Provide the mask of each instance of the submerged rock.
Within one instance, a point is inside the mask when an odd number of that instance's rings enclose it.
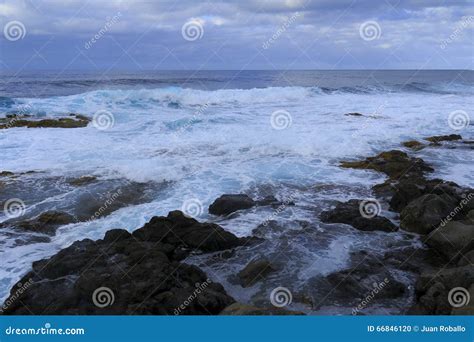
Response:
[[[97,177],[93,176],[82,176],[80,177],[71,179],[67,182],[71,185],[76,186],[80,186],[89,184],[97,180]]]
[[[257,259],[259,260],[254,260],[249,263],[245,268],[241,270],[238,274],[242,287],[248,287],[262,280],[269,274],[275,271],[275,267],[273,266],[271,262],[265,259]]]
[[[439,143],[443,141],[450,141],[461,140],[462,138],[462,136],[457,134],[449,134],[451,135],[446,135],[434,136],[426,138],[424,139],[426,140],[433,143]]]
[[[63,212],[53,211],[47,211],[32,219],[18,222],[14,226],[23,230],[46,234],[51,235],[55,235],[56,229],[63,225],[66,225],[75,222],[75,220],[73,216]]]
[[[343,223],[348,224],[359,230],[366,231],[373,231],[377,230],[390,232],[397,231],[398,227],[392,223],[389,219],[377,215],[371,218],[362,216],[361,207],[362,200],[353,199],[346,202],[339,202],[333,210],[323,211],[320,215],[321,222],[330,223]]]
[[[236,247],[245,242],[214,224],[200,223],[178,211],[173,211],[166,217],[155,217],[143,227],[130,234],[127,230],[115,229],[107,232],[104,238],[95,242],[88,239],[76,242],[50,258],[33,263],[33,270],[25,275],[21,281],[23,284],[31,279],[31,287],[17,296],[14,288],[6,302],[12,303],[5,309],[4,314],[155,314],[159,315],[188,314],[217,314],[234,302],[221,285],[210,281],[204,272],[195,266],[179,262],[193,251],[213,251]]]

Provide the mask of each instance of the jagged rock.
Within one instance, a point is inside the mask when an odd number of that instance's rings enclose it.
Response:
[[[401,222],[400,227],[404,230],[421,234],[427,234],[437,228],[441,221],[447,217],[457,204],[453,198],[446,194],[440,195],[430,194],[426,194],[410,202],[402,211],[400,215]]]
[[[83,314],[157,314],[217,314],[234,302],[221,285],[210,281],[204,272],[195,266],[179,262],[193,251],[212,251],[234,247],[245,242],[214,224],[200,223],[178,211],[173,211],[166,217],[155,217],[143,227],[130,234],[127,230],[115,229],[107,232],[104,238],[95,242],[89,239],[77,241],[50,258],[33,263],[33,270],[27,273],[20,282],[24,283],[31,279],[31,286],[17,297],[13,288],[8,302],[12,303],[5,309],[4,314]],[[96,294],[102,290],[102,298]]]
[[[442,224],[431,233],[426,240],[426,244],[445,256],[448,260],[452,260],[455,258],[460,258],[461,254],[474,248],[474,224],[470,225],[455,221],[451,221],[444,224]]]
[[[323,211],[320,215],[321,222],[330,223],[343,223],[348,224],[359,230],[368,231],[380,230],[383,231],[392,232],[398,230],[398,227],[392,223],[389,219],[381,216],[375,216],[371,218],[363,217],[360,210],[360,206],[363,200],[352,199],[347,202],[338,202],[335,208],[327,211]]]

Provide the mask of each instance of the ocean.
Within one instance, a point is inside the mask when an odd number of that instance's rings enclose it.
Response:
[[[21,184],[6,184],[7,190],[0,191],[0,204],[12,197],[21,198],[26,204],[26,217],[32,217],[46,210],[68,211],[87,192],[95,194],[99,185],[78,188],[67,185],[63,180],[84,175],[97,177],[104,184],[145,184],[146,199],[122,207],[99,219],[66,225],[47,241],[39,234],[0,228],[0,300],[5,299],[9,290],[31,267],[32,262],[52,255],[80,238],[100,239],[111,228],[137,229],[155,215],[166,215],[170,210],[184,209],[201,221],[213,221],[239,236],[247,236],[270,217],[274,228],[263,231],[266,243],[240,251],[227,259],[196,255],[186,261],[198,265],[215,280],[221,282],[235,299],[259,303],[271,286],[282,285],[307,293],[315,280],[348,265],[350,253],[356,250],[365,250],[377,255],[394,245],[419,244],[418,239],[408,238],[406,233],[361,232],[343,226],[325,225],[318,220],[318,213],[336,201],[372,197],[371,186],[384,180],[384,176],[375,172],[339,168],[340,161],[360,159],[391,149],[400,149],[403,141],[445,134],[461,134],[465,140],[473,140],[474,71],[403,71],[249,71],[170,71],[125,73],[43,72],[16,74],[2,73],[0,88],[0,118],[15,112],[39,117],[60,117],[72,112],[98,119],[84,128],[13,128],[0,130],[0,171],[19,173],[36,171],[20,177]],[[430,177],[441,178],[474,188],[473,149],[460,149],[425,149],[416,153],[436,169]],[[244,192],[255,198],[272,195],[281,200],[290,199],[296,203],[276,213],[271,207],[258,207],[224,219],[208,215],[207,208],[219,195]],[[231,277],[256,255],[270,255],[279,263],[280,271],[270,277],[271,284],[256,285],[244,291]],[[404,304],[398,299],[370,309],[374,314],[399,313]],[[312,306],[311,313],[349,313],[351,306],[340,303],[329,307]],[[400,281],[412,285],[415,276],[399,271],[394,271]],[[318,288],[313,288],[312,304],[319,295]],[[396,216],[384,209],[384,214],[396,221]],[[408,303],[413,295],[412,291],[403,298]],[[354,111],[364,116],[346,116]],[[0,222],[8,218],[2,212]]]

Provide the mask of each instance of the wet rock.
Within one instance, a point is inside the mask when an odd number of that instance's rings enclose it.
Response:
[[[421,149],[426,146],[415,140],[411,140],[402,143],[403,146],[414,150],[421,150]]]
[[[366,231],[370,231],[379,230],[388,232],[392,232],[398,230],[398,227],[392,223],[389,219],[381,216],[375,216],[371,218],[365,217],[362,216],[360,208],[362,200],[353,199],[346,202],[339,202],[333,210],[323,211],[320,215],[321,222],[330,223],[343,223],[348,224],[359,230]]]
[[[257,259],[259,260],[254,260],[249,263],[245,268],[241,270],[238,274],[242,287],[249,287],[262,280],[269,274],[276,270],[274,266],[273,266],[271,262],[265,259]]]
[[[449,302],[448,297],[449,292],[453,289],[461,287],[468,290],[474,283],[474,267],[470,266],[465,266],[432,271],[422,273],[416,284],[416,302],[410,310],[410,314],[425,315],[448,315],[453,313],[453,307]],[[472,310],[470,314],[474,313]],[[472,297],[471,304],[472,306]]]
[[[457,134],[453,134],[449,135],[446,135],[434,136],[426,138],[424,139],[426,140],[433,143],[439,143],[443,141],[450,141],[461,140],[462,138],[462,136]]]
[[[21,221],[15,224],[14,226],[23,230],[46,234],[50,235],[54,235],[56,231],[60,226],[69,224],[75,222],[75,220],[73,216],[66,213],[55,211],[49,211],[41,214],[37,217],[30,220]]]
[[[14,173],[9,171],[2,171],[1,173],[0,171],[0,176],[3,177],[9,177],[14,175]]]
[[[410,157],[404,152],[396,150],[383,152],[374,157],[369,157],[362,161],[345,161],[341,163],[341,167],[360,169],[370,169],[385,173],[392,179],[397,179],[403,177],[407,178],[416,175],[421,176],[426,172],[431,172],[434,170],[421,159],[419,158]]]
[[[356,112],[352,112],[344,114],[346,116],[353,116],[360,117],[364,116],[363,114]]]
[[[437,228],[443,219],[447,217],[456,206],[457,202],[451,197],[445,194],[441,195],[431,194],[427,194],[416,199],[409,203],[402,211],[400,215],[400,227],[404,230],[421,234],[428,234],[436,228]]]
[[[238,246],[242,240],[225,231],[217,225],[200,223],[193,219],[185,217],[181,212],[172,212],[166,217],[155,217],[147,224],[131,234],[125,230],[115,229],[108,232],[102,240],[92,241],[88,239],[75,242],[52,257],[33,263],[33,270],[25,275],[21,281],[23,283],[31,278],[33,284],[13,301],[3,313],[20,315],[33,314],[85,314],[89,315],[102,314],[153,314],[158,315],[189,314],[217,314],[234,302],[221,285],[210,280],[204,272],[197,267],[179,262],[193,251],[211,251]],[[102,300],[96,291],[102,292]],[[11,296],[15,295],[12,288]]]
[[[426,240],[426,244],[445,256],[449,260],[459,259],[462,253],[464,253],[474,248],[474,224],[470,225],[455,221],[452,221],[442,224],[430,234]]]
[[[89,184],[97,180],[98,179],[94,176],[82,176],[78,178],[70,179],[68,182],[69,184],[75,186],[80,186]]]
[[[462,255],[461,256],[458,262],[457,266],[463,266],[470,265],[474,265],[474,249]]]
[[[253,207],[257,205],[257,202],[256,202],[248,196],[244,194],[227,194],[223,195],[214,201],[209,207],[209,213],[215,215],[227,215],[236,211],[244,209],[248,209]]]
[[[9,118],[0,119],[0,129],[6,129],[16,127],[39,128],[76,128],[83,127],[87,126],[90,121],[88,117],[82,115],[76,114],[71,114],[70,117],[56,118],[44,119],[36,120],[28,119],[24,116],[17,116]]]
[[[397,212],[401,211],[412,201],[426,194],[432,194],[441,195],[445,194],[450,196],[453,200],[460,201],[463,199],[463,195],[469,190],[462,188],[453,182],[448,182],[438,179],[427,180],[422,177],[413,177],[411,178],[403,179],[396,183],[392,183],[391,185],[393,193],[389,203],[390,203],[390,209]]]
[[[272,315],[305,315],[301,312],[287,310],[283,308],[271,307],[261,308],[263,307],[257,307],[237,302],[232,304],[223,310],[219,315],[232,315],[230,316],[245,315],[258,316],[263,315],[267,316]]]
[[[153,217],[143,228],[133,232],[133,236],[139,240],[160,242],[182,247],[199,249],[203,251],[210,252],[232,248],[247,243],[250,239],[238,238],[231,233],[226,231],[216,224],[210,223],[200,223],[194,219],[184,216],[181,211],[172,211],[165,217]],[[175,224],[179,229],[174,229]]]

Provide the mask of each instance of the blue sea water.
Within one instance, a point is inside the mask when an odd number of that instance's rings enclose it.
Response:
[[[279,222],[284,232],[269,234],[275,243],[268,247],[270,254],[279,252],[282,234],[286,238],[299,229],[293,222],[308,221],[314,226],[315,236],[292,236],[293,246],[287,253],[290,261],[275,283],[289,283],[296,288],[303,286],[311,278],[340,269],[346,265],[351,251],[355,249],[382,250],[386,244],[403,238],[402,234],[388,237],[374,233],[347,232],[347,228],[329,228],[319,223],[315,212],[330,205],[331,201],[370,197],[370,187],[383,179],[382,175],[367,171],[338,168],[340,160],[363,158],[388,149],[400,149],[402,141],[443,134],[460,134],[467,140],[473,140],[474,72],[470,71],[170,71],[110,74],[43,72],[24,74],[1,73],[0,96],[0,117],[13,113],[29,114],[38,117],[62,116],[76,112],[98,120],[84,128],[68,129],[45,128],[41,129],[15,128],[0,131],[1,170],[16,172],[38,171],[41,177],[55,177],[93,175],[103,180],[116,179],[138,182],[165,182],[171,185],[149,202],[121,209],[100,220],[74,224],[64,227],[48,242],[20,245],[12,243],[12,237],[5,233],[0,252],[0,298],[4,298],[9,288],[29,269],[31,262],[53,254],[60,248],[85,237],[99,239],[109,229],[120,227],[132,230],[141,226],[154,215],[162,215],[191,203],[197,219],[215,221],[239,236],[247,236],[269,216]],[[226,220],[220,220],[207,214],[207,206],[221,194],[242,192],[258,197],[269,193],[281,199],[291,197],[298,204],[275,216],[271,208],[259,208]],[[463,185],[474,186],[474,175],[472,171],[473,150],[467,147],[451,149],[424,149],[417,154],[436,168],[434,175]],[[246,252],[225,264],[210,264],[198,258],[189,261],[197,263],[224,284],[231,294],[242,301],[250,300],[266,289],[256,287],[245,291],[226,278],[244,265],[259,250]],[[27,212],[38,207],[54,210],[69,197],[63,193],[47,198],[27,198]],[[318,308],[326,312],[343,313],[347,308]],[[363,117],[345,116],[349,112],[363,113]],[[2,194],[4,200],[17,194]],[[409,282],[409,276],[399,275]]]

